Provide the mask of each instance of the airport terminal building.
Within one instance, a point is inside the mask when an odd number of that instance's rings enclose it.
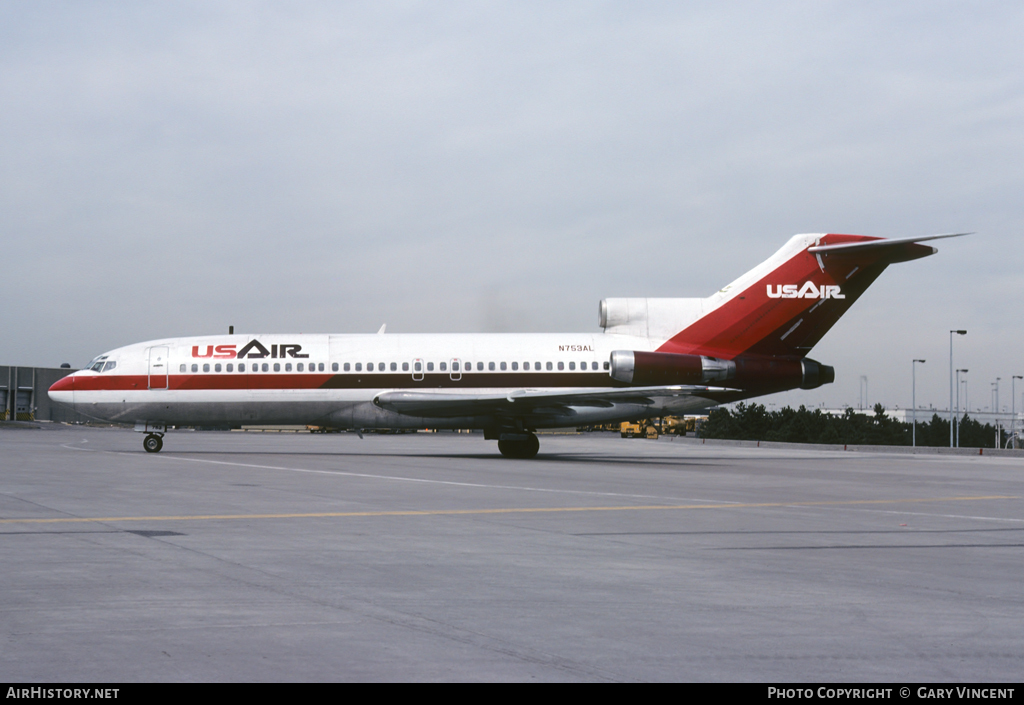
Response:
[[[0,366],[0,421],[29,421],[84,422],[88,419],[66,407],[52,402],[47,394],[48,388],[58,380],[76,371],[71,367],[51,368],[9,366]]]

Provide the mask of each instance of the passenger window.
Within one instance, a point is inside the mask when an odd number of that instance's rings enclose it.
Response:
[[[359,372],[362,371],[362,363],[357,363],[359,362],[355,363],[355,371]]]
[[[179,368],[179,372],[183,373],[186,372],[187,367],[186,364],[181,364]]]
[[[482,362],[478,362],[477,365],[477,371],[483,371],[484,367],[484,363]]]
[[[553,369],[553,365],[550,361],[546,363],[546,368],[549,372],[550,371]]]
[[[246,368],[246,367],[245,363],[239,363],[238,367],[238,371],[241,372],[245,372]]]
[[[495,363],[493,362],[489,362],[488,365],[488,370],[490,371],[494,371],[495,369]]]
[[[557,365],[559,371],[564,370],[564,362],[560,361],[559,361]]]
[[[210,371],[210,367],[209,363],[204,363],[203,366],[203,372],[206,373]]]
[[[392,372],[397,371],[397,363],[393,362],[391,362],[390,365],[390,369]]]
[[[191,366],[191,371],[194,373],[198,372],[198,365],[194,363]]]
[[[464,362],[463,364],[465,373],[466,372],[468,372],[472,371],[472,363],[470,362]]]
[[[542,367],[540,362],[535,362],[534,365],[534,370],[539,371],[541,371]],[[549,362],[548,365],[548,369],[551,369],[550,364]]]
[[[318,371],[323,372],[324,370],[324,363],[319,363]]]
[[[367,371],[371,372],[374,371],[374,363],[370,362],[371,363],[367,363],[366,367]]]
[[[448,370],[447,369],[447,364],[446,362],[443,362],[439,363],[439,370],[443,372]]]
[[[226,372],[230,372],[229,373],[234,371],[234,367],[233,363],[228,363],[226,366]]]
[[[269,371],[269,367],[268,363],[262,363],[262,370],[263,372],[267,372]]]
[[[507,368],[507,363],[503,361],[503,362],[500,363],[500,370],[505,371]]]
[[[427,371],[434,371],[434,363],[432,362],[428,362],[427,361],[426,366]]]
[[[591,369],[595,371],[599,370],[599,366],[597,361],[593,361],[591,364]]]
[[[302,363],[297,363],[296,369],[299,373],[300,372],[304,371],[304,364]]]
[[[349,372],[351,368],[350,363],[346,362],[343,368],[344,372]]]
[[[222,371],[222,367],[220,363],[216,363],[213,371],[218,372],[218,373]]]
[[[415,361],[414,364],[414,371],[417,372],[421,372],[422,370],[422,363],[419,361]]]
[[[459,372],[460,370],[460,363],[456,361],[452,361],[452,372]]]
[[[515,361],[511,363],[511,367],[513,371],[517,371],[518,369],[518,362]]]
[[[274,363],[273,366],[273,371],[276,372],[280,372],[280,363]]]
[[[571,371],[575,371],[576,366],[574,361],[570,361],[569,364],[569,370]]]
[[[285,363],[285,371],[288,372],[292,371],[292,363],[288,362],[290,363]]]
[[[404,372],[408,372],[409,370],[409,363],[407,362],[403,362],[402,365],[402,371]]]
[[[609,361],[604,361],[603,366],[603,367],[605,371],[609,370],[610,365]]]
[[[338,372],[339,370],[339,363],[335,362],[334,361],[331,368],[333,372]]]

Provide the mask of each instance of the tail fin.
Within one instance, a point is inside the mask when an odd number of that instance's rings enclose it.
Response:
[[[853,235],[829,234],[796,235],[768,260],[706,299],[648,299],[647,309],[676,312],[668,317],[684,323],[656,349],[660,352],[684,353],[731,359],[741,355],[759,355],[803,358],[889,264],[912,260],[934,254],[937,250],[919,242],[967,233],[911,238],[885,239]],[[614,322],[614,301],[630,302],[636,311],[639,299],[602,301],[602,322]],[[656,337],[658,326],[649,325],[649,335]]]

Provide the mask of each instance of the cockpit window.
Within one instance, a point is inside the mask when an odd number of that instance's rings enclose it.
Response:
[[[103,372],[108,372],[116,367],[116,361],[107,361],[103,367]]]
[[[108,356],[104,355],[96,358],[89,364],[88,369],[97,372],[101,372],[103,368],[104,363],[107,359]]]

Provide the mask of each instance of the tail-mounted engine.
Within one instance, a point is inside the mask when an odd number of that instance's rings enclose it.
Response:
[[[814,389],[835,381],[835,368],[807,358],[800,359],[754,356],[743,356],[735,359],[736,367],[736,378],[727,385],[760,394],[795,389]]]
[[[614,351],[611,355],[611,378],[634,385],[674,385],[681,384],[690,385],[729,380],[735,376],[736,366],[732,361],[696,355],[635,351]]]
[[[812,389],[834,382],[834,368],[806,358],[798,359],[752,356],[729,360],[697,355],[638,351],[616,351],[611,354],[611,378],[625,383],[641,386],[668,385],[695,385],[715,383],[731,388],[767,393],[797,388]]]

